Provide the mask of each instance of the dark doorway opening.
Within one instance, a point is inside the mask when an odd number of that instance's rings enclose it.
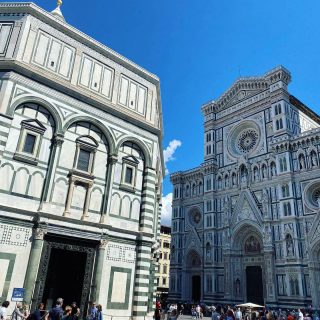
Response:
[[[81,301],[83,288],[86,264],[87,256],[86,252],[79,252],[55,248],[51,248],[50,257],[43,295],[43,301],[46,305],[46,308],[51,308],[54,303],[55,303],[56,299],[60,297],[64,299],[64,305],[70,305],[74,300],[79,306]]]
[[[201,299],[201,277],[199,276],[192,276],[192,300],[195,302],[199,302]]]
[[[264,303],[263,294],[262,272],[262,270],[260,266],[248,266],[246,269],[246,285],[247,297],[247,301],[250,302],[262,305]]]

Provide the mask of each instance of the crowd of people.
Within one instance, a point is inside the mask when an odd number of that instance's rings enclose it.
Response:
[[[11,302],[7,301],[3,302],[0,311],[0,320],[61,320],[78,320],[80,315],[80,308],[78,307],[76,302],[74,302],[70,305],[63,306],[63,298],[58,298],[54,307],[50,310],[45,310],[45,306],[44,303],[40,303],[37,308],[34,312],[30,313],[27,305],[23,305],[19,302],[17,302],[13,311],[11,315],[8,314],[8,308]],[[100,304],[96,305],[94,301],[89,306],[87,315],[86,320],[103,320],[102,307]]]
[[[254,309],[235,307],[233,308],[229,306],[210,306],[198,304],[183,304],[179,303],[169,304],[167,308],[161,309],[160,303],[156,303],[155,320],[176,320],[182,315],[191,315],[193,320],[203,319],[205,317],[211,317],[212,320],[320,320],[320,311],[311,308],[302,310],[302,309],[290,309],[285,310],[272,308]]]

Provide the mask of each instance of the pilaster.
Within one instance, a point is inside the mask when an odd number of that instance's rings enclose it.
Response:
[[[52,148],[51,153],[49,158],[49,162],[47,171],[46,180],[45,178],[43,189],[42,196],[39,208],[39,210],[42,210],[44,201],[45,202],[49,202],[53,187],[54,183],[54,179],[56,170],[59,160],[62,145],[64,141],[64,137],[60,134],[56,134],[53,139],[52,144]]]
[[[34,229],[33,240],[26,273],[24,284],[25,291],[25,295],[24,299],[25,303],[30,304],[31,306],[33,299],[33,294],[36,282],[37,275],[41,257],[44,240],[44,237],[46,233],[46,229],[40,228]]]
[[[112,193],[112,188],[114,176],[115,164],[116,164],[118,160],[118,156],[111,153],[108,157],[107,167],[106,178],[105,191],[101,208],[101,214],[100,223],[105,223],[106,221],[106,215],[108,214],[108,210],[109,210]]]
[[[148,233],[153,234],[153,224],[158,222],[154,221],[155,217],[155,201],[156,203],[155,195],[156,197],[155,191],[155,187],[156,173],[154,169],[146,167],[144,171],[142,197],[140,219],[140,231]]]
[[[95,268],[93,283],[93,291],[91,299],[93,301],[100,301],[100,295],[103,269],[104,265],[106,248],[108,243],[108,239],[101,239],[97,249],[96,265]]]

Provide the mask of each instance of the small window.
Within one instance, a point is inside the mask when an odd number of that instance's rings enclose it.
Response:
[[[91,175],[93,172],[95,154],[98,146],[98,143],[92,137],[88,136],[80,136],[76,141],[76,150],[73,169],[88,173]]]
[[[286,157],[281,157],[279,161],[280,163],[280,172],[284,172],[287,171],[287,166]]]
[[[290,193],[289,190],[289,186],[290,185],[286,184],[282,186],[282,196],[283,198],[288,197],[289,197]]]
[[[79,154],[77,166],[77,169],[83,171],[88,171],[90,163],[91,152],[83,149],[80,149]]]
[[[130,184],[131,186],[133,179],[133,169],[132,167],[128,167],[127,165],[125,175],[125,183]]]
[[[21,129],[20,136],[16,152],[14,155],[14,159],[21,161],[27,162],[34,165],[38,164],[38,158],[40,150],[42,138],[46,130],[42,123],[36,119],[32,119],[28,120],[21,121]]]
[[[23,148],[23,152],[31,154],[35,153],[34,152],[37,136],[29,133],[27,133],[25,139]]]
[[[132,156],[124,158],[123,159],[122,175],[121,182],[121,188],[125,189],[128,191],[132,191],[132,193],[135,189],[136,182],[137,168],[139,162]]]
[[[290,202],[287,202],[283,204],[284,216],[291,216],[291,206]]]

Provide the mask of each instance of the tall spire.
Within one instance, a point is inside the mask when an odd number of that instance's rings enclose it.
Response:
[[[56,9],[55,9],[50,13],[58,19],[62,21],[66,21],[65,20],[63,16],[60,8],[62,4],[62,0],[57,0],[57,5]]]

